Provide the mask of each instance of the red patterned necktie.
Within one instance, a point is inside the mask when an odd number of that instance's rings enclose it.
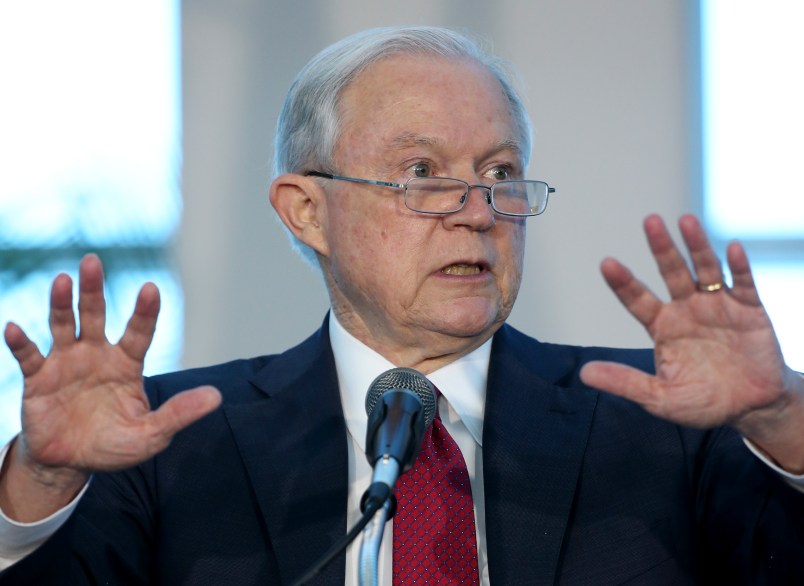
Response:
[[[393,522],[393,586],[442,584],[475,586],[479,583],[478,560],[474,514],[470,482],[464,458],[456,443],[446,430],[436,408],[436,416],[432,425],[425,433],[422,449],[413,468],[400,477],[395,490],[397,509]]]

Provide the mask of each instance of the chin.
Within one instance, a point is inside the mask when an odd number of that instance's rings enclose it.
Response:
[[[462,300],[450,304],[432,320],[439,325],[438,329],[446,334],[458,337],[488,337],[496,331],[505,318],[501,314],[497,305],[485,299],[481,304],[476,300],[469,302]]]

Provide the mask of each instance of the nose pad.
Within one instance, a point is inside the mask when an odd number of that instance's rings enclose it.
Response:
[[[459,197],[459,208],[455,214],[449,214],[444,220],[450,225],[467,225],[479,230],[485,230],[495,225],[496,218],[491,207],[491,197],[489,188],[483,185],[469,185],[468,191]],[[483,200],[486,204],[486,207],[478,201],[472,205],[471,198],[473,189],[484,189]],[[485,212],[481,211],[485,208]]]
[[[488,190],[483,196],[487,204],[491,206],[491,194]],[[462,206],[466,201],[469,196],[469,191],[460,197],[459,201]],[[479,186],[472,185],[470,189],[474,187],[483,187]]]

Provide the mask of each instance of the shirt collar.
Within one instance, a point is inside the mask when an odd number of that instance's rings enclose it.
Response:
[[[329,326],[330,338],[336,366],[343,410],[347,429],[361,449],[365,450],[367,419],[365,408],[365,398],[367,390],[376,377],[395,366],[381,355],[352,336],[338,321],[333,312],[330,312]],[[477,349],[429,374],[428,379],[436,386],[478,444],[482,446],[482,435],[486,385],[491,346],[491,338]]]

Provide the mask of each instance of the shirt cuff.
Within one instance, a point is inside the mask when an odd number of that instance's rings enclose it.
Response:
[[[768,455],[757,446],[747,439],[743,437],[743,441],[750,451],[765,464],[778,474],[791,486],[804,494],[804,474],[800,475],[793,474],[785,470],[772,461]]]
[[[21,523],[8,518],[2,510],[0,510],[0,570],[4,569],[19,561],[31,553],[57,531],[66,521],[72,513],[89,485],[89,481],[71,502],[45,519],[31,523]],[[10,441],[0,452],[0,470],[8,453],[11,443]]]

